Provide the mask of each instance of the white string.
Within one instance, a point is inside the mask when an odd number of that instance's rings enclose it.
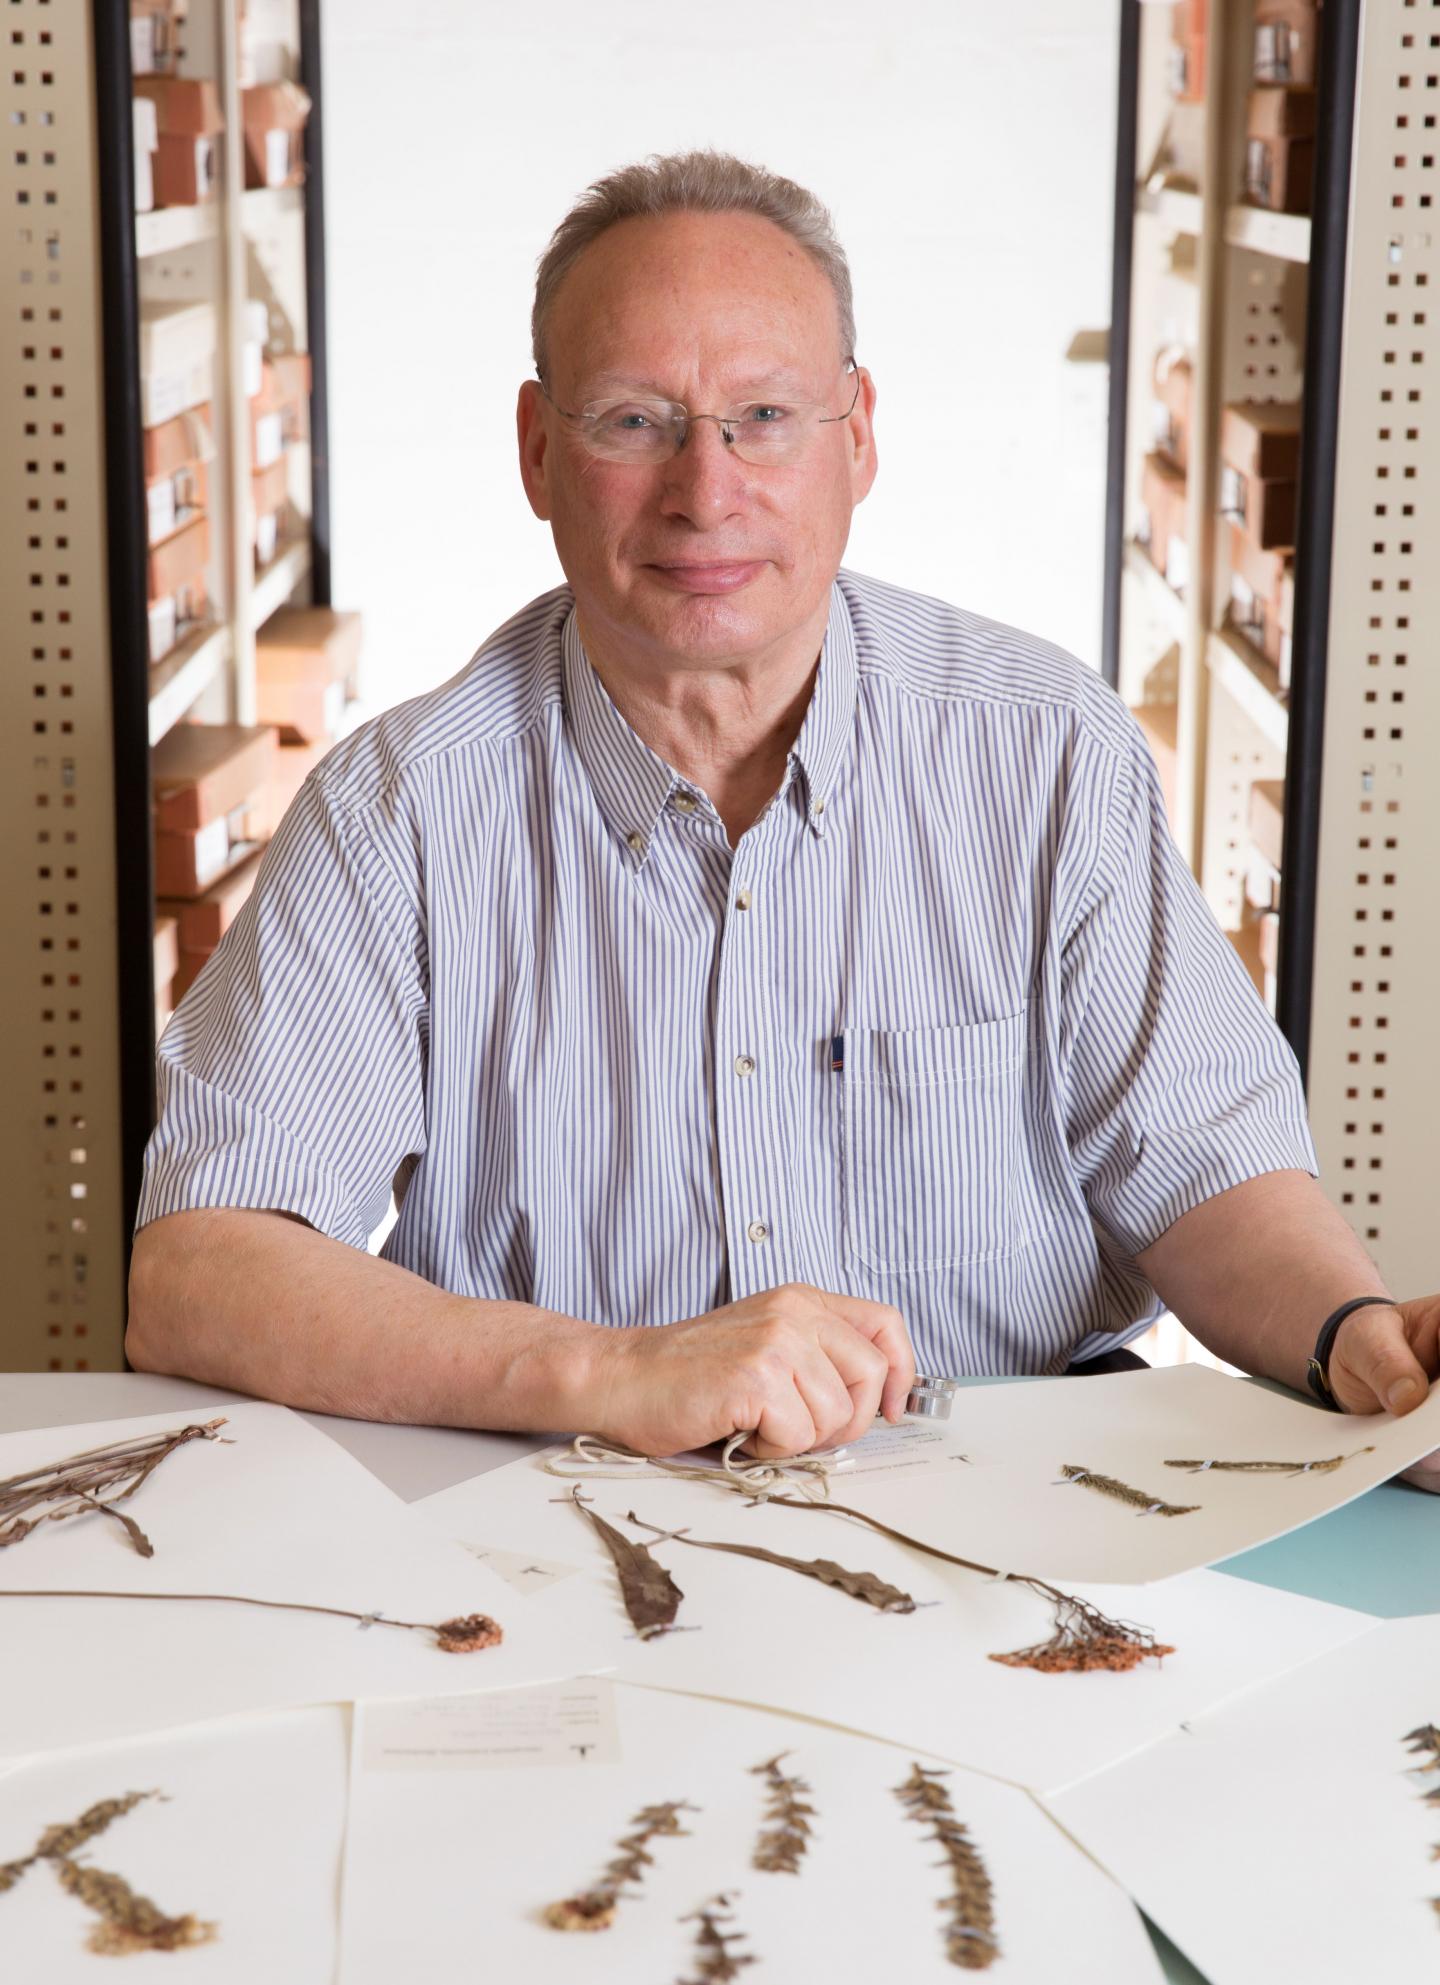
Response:
[[[588,1433],[576,1436],[568,1452],[541,1461],[545,1471],[563,1480],[624,1479],[651,1472],[723,1486],[759,1501],[786,1490],[797,1490],[812,1502],[829,1499],[829,1475],[854,1466],[842,1448],[825,1455],[803,1455],[764,1460],[738,1454],[743,1444],[754,1437],[753,1430],[739,1430],[724,1443],[719,1464],[679,1462],[667,1457],[648,1456]]]

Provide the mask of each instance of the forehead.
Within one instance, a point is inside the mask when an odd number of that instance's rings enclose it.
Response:
[[[548,328],[551,369],[567,381],[667,384],[700,378],[731,385],[791,377],[795,386],[816,384],[840,358],[837,302],[828,279],[813,258],[779,226],[756,215],[683,213],[616,223],[587,248],[558,287]]]

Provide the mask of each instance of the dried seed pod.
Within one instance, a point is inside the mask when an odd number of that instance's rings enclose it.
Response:
[[[503,1643],[503,1632],[499,1625],[487,1615],[476,1613],[457,1617],[441,1622],[435,1630],[439,1649],[448,1653],[464,1653],[483,1650]]]
[[[893,1791],[911,1819],[929,1827],[930,1837],[941,1846],[951,1877],[951,1892],[939,1905],[949,1917],[946,1933],[947,1958],[958,1968],[987,1969],[1001,1953],[994,1922],[993,1887],[984,1863],[966,1827],[957,1820],[948,1790],[940,1781],[949,1774],[927,1769],[914,1762],[910,1777]]]
[[[104,1919],[90,1934],[88,1948],[102,1955],[118,1955],[146,1949],[170,1951],[214,1940],[217,1927],[189,1915],[169,1917],[147,1898],[134,1892],[123,1878],[61,1856],[53,1857],[61,1885]]]
[[[1201,1506],[1177,1506],[1108,1476],[1070,1464],[1063,1464],[1061,1471],[1061,1482],[1077,1484],[1136,1508],[1141,1514],[1159,1514],[1170,1517],[1196,1512]]]
[[[609,1928],[613,1923],[618,1905],[615,1894],[591,1892],[548,1905],[545,1912],[545,1920],[550,1927],[567,1932],[593,1932]]]
[[[761,1872],[799,1873],[801,1861],[807,1852],[816,1810],[805,1798],[812,1788],[802,1777],[782,1773],[780,1767],[788,1753],[782,1753],[750,1769],[752,1774],[762,1776],[767,1780],[767,1799],[764,1817],[765,1828],[758,1837],[752,1858],[752,1865]]]

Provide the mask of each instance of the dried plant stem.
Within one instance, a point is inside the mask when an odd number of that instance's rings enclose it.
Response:
[[[435,1634],[442,1652],[470,1652],[500,1644],[504,1636],[499,1625],[486,1614],[461,1615],[437,1624],[418,1623],[390,1618],[380,1613],[364,1613],[314,1604],[268,1600],[248,1595],[71,1589],[0,1589],[0,1600],[15,1598],[50,1599],[110,1599],[173,1602],[222,1603],[310,1613],[354,1620],[363,1626],[376,1625]]]
[[[754,1955],[737,1952],[730,1947],[746,1940],[745,1933],[727,1928],[735,1919],[730,1907],[731,1897],[724,1892],[714,1897],[710,1903],[683,1920],[697,1922],[696,1941],[699,1950],[694,1980],[681,1981],[681,1985],[723,1985],[736,1978],[741,1969],[758,1961]]]
[[[172,1950],[213,1940],[217,1927],[189,1915],[169,1917],[147,1898],[136,1894],[123,1878],[74,1859],[76,1851],[141,1802],[161,1795],[151,1791],[131,1793],[91,1805],[77,1821],[46,1827],[30,1857],[0,1866],[0,1893],[13,1886],[25,1869],[44,1859],[51,1863],[62,1886],[103,1918],[88,1938],[88,1948],[101,1955],[125,1954],[143,1949]]]
[[[684,1836],[687,1831],[679,1822],[681,1812],[698,1810],[681,1799],[644,1808],[630,1821],[631,1831],[622,1837],[598,1881],[590,1888],[546,1907],[545,1920],[552,1928],[569,1932],[593,1932],[610,1928],[627,1885],[642,1881],[645,1869],[653,1864],[653,1855],[648,1851],[650,1842],[657,1837]]]
[[[651,1557],[648,1545],[633,1543],[593,1509],[576,1484],[567,1500],[592,1526],[601,1539],[616,1568],[626,1612],[642,1641],[670,1630],[684,1595],[667,1570]]]
[[[798,1873],[808,1848],[816,1809],[807,1800],[812,1787],[801,1777],[783,1773],[780,1768],[788,1751],[750,1768],[752,1774],[766,1779],[767,1798],[764,1816],[765,1827],[758,1837],[752,1859],[753,1867],[764,1872]]]
[[[1109,1476],[1078,1466],[1064,1463],[1061,1470],[1061,1480],[1066,1483],[1074,1483],[1134,1507],[1142,1514],[1160,1514],[1170,1518],[1196,1512],[1201,1506],[1176,1506]]]
[[[1048,1599],[1054,1609],[1054,1632],[1048,1641],[1008,1653],[991,1654],[988,1658],[1002,1665],[1031,1668],[1048,1673],[1099,1670],[1126,1671],[1148,1657],[1159,1660],[1176,1649],[1156,1641],[1150,1629],[1105,1616],[1089,1602],[1031,1575],[1010,1573],[958,1556],[892,1527],[858,1509],[833,1502],[821,1504],[784,1496],[769,1496],[767,1502],[849,1517],[905,1546],[942,1561],[990,1578],[1006,1577]]]
[[[965,1826],[957,1820],[949,1792],[940,1781],[949,1774],[924,1768],[916,1762],[908,1779],[893,1791],[911,1819],[930,1828],[930,1837],[941,1846],[951,1877],[951,1894],[939,1905],[949,1917],[946,1933],[947,1958],[960,1969],[987,1969],[1001,1953],[995,1931],[992,1883],[980,1855]]]
[[[226,1419],[221,1417],[83,1452],[0,1481],[0,1548],[20,1542],[42,1522],[58,1521],[90,1513],[105,1514],[121,1524],[138,1554],[153,1557],[153,1547],[142,1529],[114,1505],[129,1499],[171,1453],[195,1440],[215,1440]],[[106,1500],[106,1491],[118,1491]]]
[[[1421,1756],[1426,1761],[1411,1768],[1418,1773],[1440,1772],[1440,1729],[1432,1723],[1426,1723],[1409,1732],[1403,1740],[1411,1754]],[[1440,1782],[1423,1795],[1427,1803],[1440,1805]],[[1440,1897],[1431,1898],[1431,1908],[1440,1916]],[[1440,1843],[1432,1847],[1431,1860],[1440,1860]]]
[[[632,1510],[626,1519],[636,1526],[657,1532],[656,1541],[679,1541],[692,1547],[743,1556],[803,1575],[839,1590],[884,1612],[913,1613],[917,1608],[912,1597],[868,1572],[853,1572],[828,1559],[802,1560],[773,1552],[760,1546],[701,1540],[690,1537],[687,1530],[666,1531],[641,1519]]]
[[[1193,1473],[1216,1472],[1247,1472],[1280,1473],[1287,1475],[1322,1474],[1333,1472],[1350,1459],[1375,1450],[1372,1443],[1346,1454],[1302,1462],[1290,1461],[1242,1461],[1210,1459],[1168,1459],[1163,1463],[1166,1467],[1186,1470]]]

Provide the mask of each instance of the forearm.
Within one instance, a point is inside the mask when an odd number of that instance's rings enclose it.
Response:
[[[1167,1305],[1197,1338],[1229,1363],[1303,1390],[1306,1365],[1322,1323],[1335,1309],[1355,1296],[1391,1293],[1341,1214],[1307,1173],[1291,1170],[1268,1173],[1206,1200],[1178,1220],[1136,1261]]]
[[[364,1419],[528,1431],[563,1431],[588,1424],[587,1401],[603,1388],[604,1353],[614,1332],[534,1305],[458,1297],[387,1261],[360,1252],[280,1214],[223,1209],[180,1213],[155,1221],[137,1235],[132,1264],[126,1352],[134,1366],[229,1387],[288,1405]]]

